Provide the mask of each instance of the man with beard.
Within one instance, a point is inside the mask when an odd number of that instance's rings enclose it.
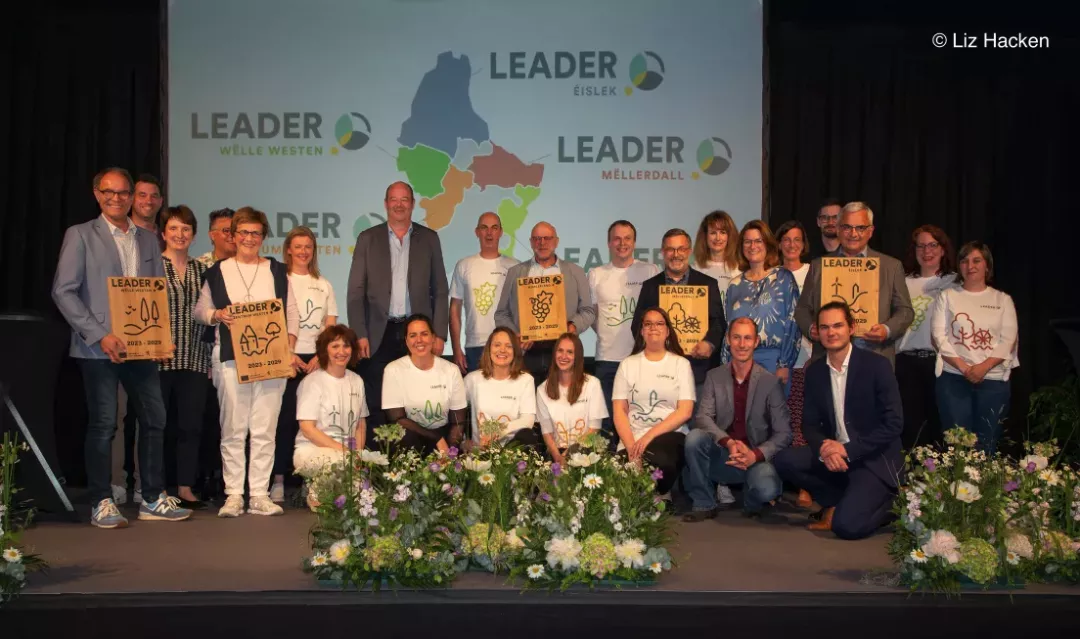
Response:
[[[814,251],[813,258],[834,253],[839,249],[840,243],[838,232],[839,216],[843,205],[838,199],[828,198],[822,204],[815,219],[821,232],[821,241],[822,249]]]

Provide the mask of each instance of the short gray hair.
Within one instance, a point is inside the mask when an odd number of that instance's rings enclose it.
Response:
[[[861,211],[866,211],[870,225],[874,225],[874,213],[866,203],[859,201],[853,201],[844,206],[840,214],[840,219],[842,219],[845,214],[854,213]]]

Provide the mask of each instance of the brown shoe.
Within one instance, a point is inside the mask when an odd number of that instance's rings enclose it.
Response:
[[[797,499],[796,504],[799,508],[811,508],[813,501],[812,496],[805,490],[800,489]]]
[[[807,529],[813,531],[832,531],[832,523],[835,507],[829,507],[823,509],[820,513],[820,520],[808,524]]]
[[[719,510],[718,507],[706,510],[693,510],[683,515],[682,520],[689,523],[698,523],[710,519],[716,518]]]

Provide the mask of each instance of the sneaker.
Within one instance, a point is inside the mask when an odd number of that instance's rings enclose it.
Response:
[[[217,516],[225,518],[233,518],[238,517],[244,513],[244,504],[242,495],[229,495],[224,504],[218,511]]]
[[[120,514],[113,499],[107,498],[100,501],[92,510],[91,523],[94,526],[107,529],[118,528],[124,528],[128,526],[128,520]]]
[[[274,503],[266,496],[254,496],[249,498],[248,513],[253,514],[269,516],[282,515],[284,511],[282,507]]]
[[[734,504],[736,500],[730,488],[726,485],[717,485],[716,495],[717,503],[724,506]]]
[[[127,501],[127,489],[123,486],[113,484],[111,487],[113,502],[117,505],[124,505]]]
[[[156,501],[147,503],[147,502],[142,503],[139,510],[139,520],[158,521],[180,521],[188,519],[192,513],[192,510],[180,507],[180,500],[174,497],[170,497],[166,493],[162,492]]]
[[[133,491],[133,503],[138,504],[142,504],[144,500],[141,493],[141,479],[136,476],[135,485]]]
[[[275,482],[271,488],[269,497],[272,502],[277,503],[284,503],[285,499],[284,486],[283,482]]]

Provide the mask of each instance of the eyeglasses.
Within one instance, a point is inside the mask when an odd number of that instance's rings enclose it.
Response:
[[[665,247],[662,252],[669,254],[688,254],[692,251],[691,247]]]
[[[555,237],[551,236],[546,237],[532,236],[531,241],[538,244],[549,242],[553,242],[555,239]]]
[[[826,215],[822,214],[817,216],[818,221],[836,221],[839,219],[839,215]]]
[[[117,191],[109,189],[105,190],[98,189],[98,192],[107,200],[115,198],[125,200],[129,198],[132,194],[131,190]]]
[[[765,241],[761,238],[754,238],[752,239],[747,239],[743,240],[742,244],[746,247],[757,246],[763,246]]]
[[[259,239],[263,237],[263,233],[260,231],[239,230],[233,233],[243,239],[251,238],[255,239]]]
[[[232,231],[230,227],[226,226],[221,228],[215,229],[210,229],[213,231],[228,236],[232,236]]]
[[[803,239],[799,238],[785,238],[780,241],[781,245],[789,246],[796,245],[803,245]]]
[[[871,227],[870,225],[861,225],[855,226],[847,224],[844,224],[839,227],[842,232],[847,233],[851,233],[853,232],[859,235],[866,233]]]
[[[662,321],[658,321],[654,322],[644,321],[642,325],[645,328],[666,328],[666,323]]]
[[[915,248],[920,251],[935,250],[941,247],[940,243],[936,242],[930,242],[923,244],[916,244]]]

